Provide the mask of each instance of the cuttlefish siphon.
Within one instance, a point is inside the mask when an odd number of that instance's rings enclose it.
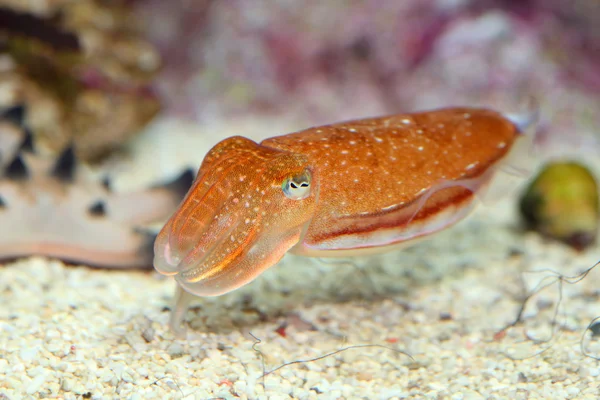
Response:
[[[316,127],[294,133],[270,138],[258,143],[240,136],[225,139],[210,150],[201,165],[194,183],[178,209],[156,238],[154,266],[161,274],[174,276],[179,285],[177,305],[171,316],[171,327],[178,333],[191,296],[219,296],[247,284],[276,263],[288,252],[300,255],[320,257],[358,255],[386,251],[449,227],[469,214],[494,174],[506,161],[518,142],[538,118],[535,111],[522,116],[507,116],[491,110],[478,108],[446,108],[431,111],[364,119]]]

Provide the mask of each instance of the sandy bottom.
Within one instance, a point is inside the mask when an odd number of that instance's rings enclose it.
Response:
[[[175,283],[152,272],[97,270],[41,258],[29,258],[5,265],[0,273],[0,399],[79,398],[104,399],[239,399],[421,399],[597,399],[600,395],[598,362],[589,356],[600,356],[600,341],[592,337],[587,325],[600,314],[598,280],[600,268],[576,284],[560,278],[564,275],[578,275],[598,260],[597,247],[579,255],[565,247],[519,231],[512,198],[481,209],[468,220],[412,248],[382,256],[353,260],[349,263],[289,257],[248,286],[219,298],[200,299],[187,315],[188,339],[178,340],[166,327]],[[525,297],[541,284],[547,287],[529,299],[520,323],[503,331],[516,317]]]

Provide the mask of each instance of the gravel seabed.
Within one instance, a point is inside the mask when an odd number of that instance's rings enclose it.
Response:
[[[576,284],[559,283],[556,273],[575,276],[598,261],[598,247],[581,254],[519,229],[513,196],[480,208],[470,219],[411,248],[375,257],[355,259],[348,263],[289,257],[244,288],[222,297],[202,299],[187,313],[188,339],[178,340],[166,327],[175,284],[151,271],[115,271],[65,265],[59,261],[35,257],[5,264],[0,273],[0,399],[214,399],[408,399],[597,399],[600,395],[598,361],[584,354],[600,356],[600,346],[585,328],[599,314],[597,285],[600,268]],[[515,318],[526,294],[542,282],[549,286],[529,300],[521,323],[505,331],[501,330]],[[379,345],[349,349],[315,361],[295,363],[267,373],[287,362],[312,359],[349,346],[369,344]],[[184,163],[191,159],[179,154],[172,156]],[[202,150],[187,148],[201,159]]]

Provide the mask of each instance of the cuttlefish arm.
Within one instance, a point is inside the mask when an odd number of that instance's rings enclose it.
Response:
[[[527,118],[511,119],[491,110],[468,108],[449,108],[425,112],[359,120],[318,127],[265,140],[259,144],[241,137],[228,138],[210,150],[200,168],[195,182],[178,210],[162,229],[155,243],[155,268],[161,273],[174,276],[182,290],[171,323],[175,329],[180,323],[190,294],[201,296],[218,296],[245,285],[276,263],[289,251],[308,256],[344,256],[384,251],[444,229],[466,216],[473,207],[476,197],[487,185],[530,123]]]
[[[252,280],[264,270],[262,266],[273,265],[292,247],[301,240],[301,235],[315,210],[316,192],[309,190],[311,170],[307,157],[262,146],[242,137],[233,137],[222,142],[209,152],[200,168],[195,182],[178,210],[159,233],[155,243],[155,268],[163,274],[174,275],[181,286],[192,293],[204,296],[214,296],[226,293]],[[295,196],[296,191],[307,195]]]

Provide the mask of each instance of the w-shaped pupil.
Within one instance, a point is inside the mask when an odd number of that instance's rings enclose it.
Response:
[[[308,183],[307,182],[303,182],[299,185],[295,182],[291,181],[293,182],[290,182],[290,187],[294,189],[296,189],[300,187],[308,187]]]

